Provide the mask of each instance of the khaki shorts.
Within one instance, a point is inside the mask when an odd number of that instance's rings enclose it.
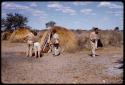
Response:
[[[34,45],[34,51],[41,51],[41,46],[39,42],[35,42]]]

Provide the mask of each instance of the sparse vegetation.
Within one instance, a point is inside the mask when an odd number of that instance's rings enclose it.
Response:
[[[109,46],[113,46],[118,47],[123,45],[123,32],[121,31],[107,30],[100,30],[100,35],[99,33],[100,37],[100,38],[104,46],[105,47]],[[82,33],[80,33],[80,30],[76,30],[75,32],[77,36],[78,40],[78,43],[79,49],[90,49],[89,36],[90,31],[83,31],[81,30]]]
[[[28,21],[27,17],[24,16],[18,13],[12,14],[13,13],[8,13],[6,18],[4,20],[4,17],[1,21],[1,27],[4,28],[5,31],[13,29],[15,29],[26,26],[26,24]]]

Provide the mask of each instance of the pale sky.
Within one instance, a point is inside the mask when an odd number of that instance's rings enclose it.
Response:
[[[5,18],[7,13],[19,13],[27,17],[29,22],[26,24],[34,29],[44,29],[45,27],[45,23],[47,23],[49,21],[55,21],[56,23],[56,25],[65,27],[69,29],[79,29],[88,30],[92,28],[93,27],[97,27],[103,29],[115,29],[113,28],[117,26],[121,29],[123,29],[123,3],[121,2],[98,2],[93,2],[81,1],[83,2],[77,1],[66,2],[62,1],[50,1],[44,2],[46,1],[36,2],[30,2],[26,1],[21,2],[21,1],[19,2],[2,2],[2,18]]]

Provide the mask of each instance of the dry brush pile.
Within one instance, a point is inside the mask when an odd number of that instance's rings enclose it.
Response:
[[[27,38],[26,37],[30,32],[33,36],[35,35],[31,32],[32,31],[26,28],[20,28],[14,31],[13,32],[10,37],[9,40],[11,42],[25,42],[25,39],[23,38]]]
[[[99,34],[101,40],[104,47],[110,46],[114,46],[119,47],[123,45],[123,32],[122,31],[118,31],[108,30],[107,31],[101,30]],[[78,38],[78,41],[79,49],[90,49],[90,45],[89,38],[90,31],[82,31],[81,29],[81,32],[75,31],[76,34]]]
[[[4,31],[6,32],[2,32],[1,35],[1,40],[8,40],[10,37],[12,33],[11,31]]]
[[[100,37],[105,47],[106,46],[114,46],[118,47],[123,45],[123,32],[119,31],[115,31],[112,30],[108,31],[101,31],[100,34],[101,32],[101,36]]]
[[[76,50],[78,47],[78,41],[77,41],[75,33],[74,33],[66,28],[58,26],[54,26],[52,29],[52,30],[56,30],[59,35],[60,39],[60,43],[61,49],[62,47],[64,51],[67,52],[72,52],[76,51]],[[40,41],[42,45],[45,38],[46,34],[47,36],[48,31],[44,31],[40,40]]]

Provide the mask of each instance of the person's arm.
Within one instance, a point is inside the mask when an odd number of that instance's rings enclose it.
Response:
[[[93,40],[93,33],[90,33],[90,40]]]
[[[57,36],[58,43],[60,43],[60,38],[58,33]]]

